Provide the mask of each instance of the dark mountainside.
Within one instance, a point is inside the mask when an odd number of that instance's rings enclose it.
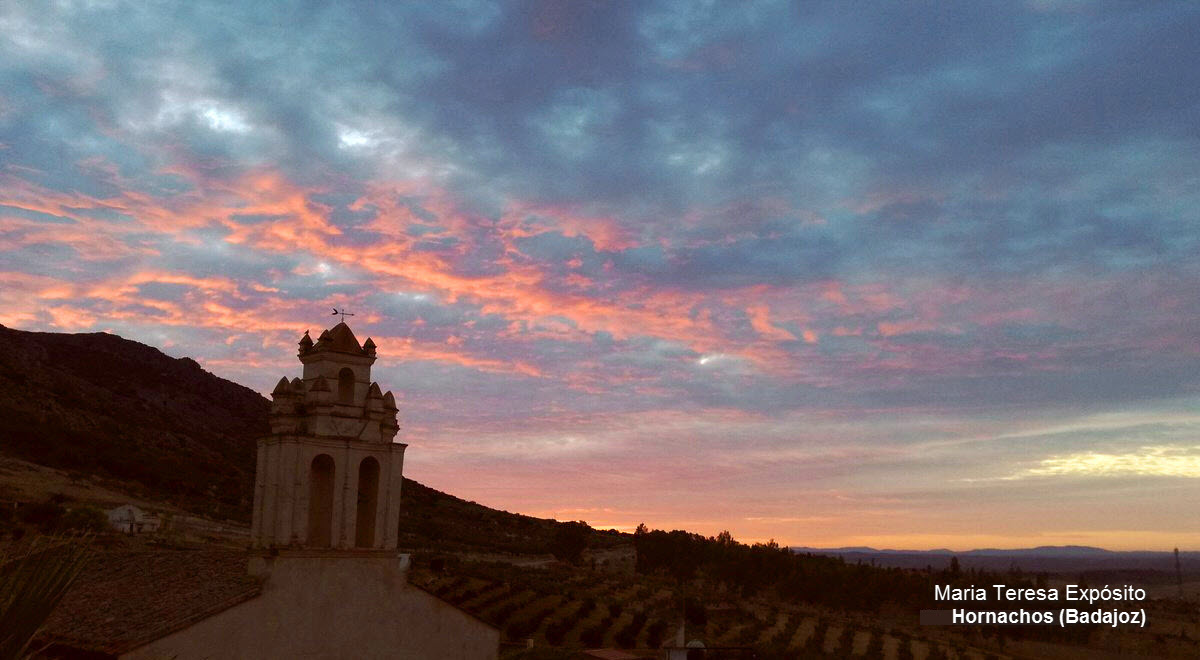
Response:
[[[225,518],[248,520],[255,455],[255,438],[266,433],[268,402],[258,393],[204,371],[193,359],[174,359],[152,347],[105,333],[67,334],[17,331],[0,325],[0,419],[6,420],[0,449],[11,455],[54,468],[99,476],[136,485],[134,490],[189,510]]]
[[[173,358],[150,346],[105,333],[67,334],[22,331],[0,326],[0,452],[46,466],[117,482],[125,491],[204,515],[249,523],[257,438],[266,434],[269,401],[255,391],[205,371],[192,358]],[[439,546],[542,553],[553,550],[559,524],[552,521],[490,509],[446,494],[406,479],[403,492],[404,510],[401,527],[413,546],[434,542]],[[615,535],[596,533],[592,545],[609,545],[619,538]]]

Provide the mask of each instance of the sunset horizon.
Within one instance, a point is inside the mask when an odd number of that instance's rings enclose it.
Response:
[[[373,8],[190,4],[185,7],[63,3],[40,10],[17,3],[0,9],[0,321],[17,330],[63,333],[107,332],[152,346],[269,397],[278,380],[295,374],[297,343],[341,321],[378,347],[375,378],[395,393],[407,476],[437,490],[504,511],[632,532],[637,525],[788,546],[964,551],[1078,545],[1121,551],[1200,551],[1195,512],[1200,465],[1200,6],[1052,2],[882,5],[867,13],[836,5],[649,3],[461,3]]]

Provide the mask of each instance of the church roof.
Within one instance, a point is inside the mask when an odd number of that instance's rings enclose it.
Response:
[[[342,322],[322,333],[312,350],[317,351],[331,351],[359,355],[367,355],[352,331],[346,323]]]
[[[248,556],[244,551],[116,551],[100,552],[90,558],[77,579],[37,636],[41,644],[113,657],[178,630],[258,595],[261,591],[261,581],[247,574]]]
[[[113,658],[190,626],[200,621],[260,595],[263,587],[263,579],[248,575],[248,555],[245,551],[225,550],[116,550],[98,552],[89,559],[78,577],[35,638],[34,648],[45,647],[47,657]],[[421,584],[410,581],[409,585],[429,594],[488,626],[495,627],[473,610],[444,599]]]

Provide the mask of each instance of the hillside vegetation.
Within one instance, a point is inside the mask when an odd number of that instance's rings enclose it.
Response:
[[[22,331],[0,326],[0,418],[6,421],[0,437],[0,453],[66,472],[93,490],[124,491],[137,503],[159,502],[213,518],[250,523],[256,439],[268,432],[269,401],[253,390],[205,371],[191,358],[173,358],[152,347],[107,333],[64,334]],[[408,546],[532,554],[579,554],[572,550],[568,525],[488,508],[405,479],[401,531]],[[593,548],[614,544],[613,536],[585,529]],[[0,499],[16,499],[11,484],[0,490]],[[17,466],[0,467],[0,487],[5,473],[18,474]],[[70,495],[65,486],[54,493]]]
[[[107,333],[71,334],[24,332],[0,326],[0,419],[6,419],[2,447],[5,453],[43,465],[124,482],[134,491],[199,513],[248,521],[252,491],[256,438],[267,431],[268,400],[252,390],[210,374],[189,358],[172,358],[154,348]]]

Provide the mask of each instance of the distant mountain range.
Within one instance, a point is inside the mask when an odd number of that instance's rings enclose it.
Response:
[[[1174,553],[1153,551],[1114,551],[1088,546],[1066,545],[1016,549],[977,549],[958,552],[947,549],[921,550],[899,550],[864,547],[815,548],[809,547],[791,547],[795,553],[843,557],[848,562],[872,563],[881,566],[921,569],[927,566],[937,570],[947,567],[953,558],[957,558],[963,570],[972,568],[1003,571],[1015,568],[1027,572],[1066,572],[1136,570],[1174,571]],[[1200,573],[1200,552],[1186,551],[1180,553],[1180,564],[1185,573]]]
[[[864,546],[828,548],[792,547],[795,552],[818,554],[832,554],[836,555],[852,553],[881,554],[908,554],[964,556],[1043,557],[1101,557],[1126,554],[1145,555],[1174,554],[1151,551],[1139,551],[1127,552],[1113,551],[1091,546],[1063,545],[1065,546],[1039,546],[1034,548],[1012,549],[999,549],[989,548],[964,551],[955,551],[947,549],[911,550],[878,549]],[[1200,553],[1183,553],[1199,555]]]

